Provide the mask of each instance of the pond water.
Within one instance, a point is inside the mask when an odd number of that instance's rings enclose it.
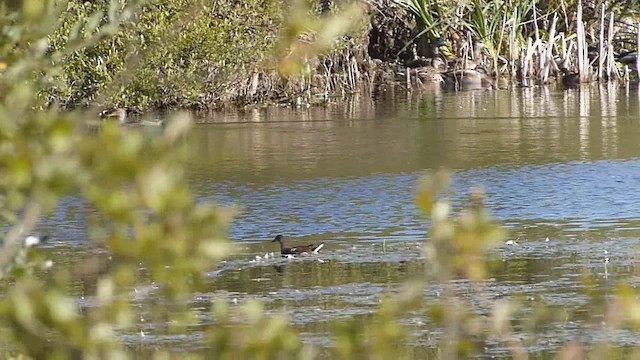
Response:
[[[526,344],[531,352],[552,352],[568,340],[579,339],[587,344],[609,339],[619,346],[640,346],[639,333],[621,332],[611,339],[602,330],[602,312],[584,311],[588,303],[582,278],[586,272],[594,276],[596,289],[608,295],[620,279],[639,286],[638,263],[640,236],[640,94],[636,88],[590,86],[572,90],[544,88],[514,88],[495,91],[383,93],[375,99],[360,97],[351,102],[306,109],[256,108],[241,114],[220,114],[204,120],[191,135],[193,155],[188,165],[190,182],[201,200],[240,206],[242,211],[231,224],[229,237],[238,244],[238,253],[211,274],[209,292],[194,295],[194,306],[202,306],[203,324],[212,321],[206,314],[210,300],[224,298],[235,303],[250,299],[263,300],[269,313],[286,312],[306,342],[325,348],[331,346],[331,322],[373,313],[383,295],[398,288],[406,279],[425,275],[421,245],[428,240],[428,225],[413,203],[420,176],[442,167],[454,170],[452,202],[457,205],[471,186],[484,185],[488,207],[509,231],[509,238],[518,244],[498,246],[490,255],[490,278],[483,286],[489,299],[521,295],[567,309],[568,318],[549,324],[543,335]],[[43,222],[42,228],[55,227],[58,238],[82,240],[85,236],[83,207],[76,198],[62,200],[57,213]],[[415,313],[402,320],[412,329],[411,344],[418,354],[427,354],[438,334],[423,315]],[[263,255],[278,251],[277,244],[269,242],[276,234],[284,234],[289,245],[325,242],[321,255],[291,260]],[[129,340],[152,345],[174,340],[147,324],[146,338]],[[454,282],[456,293],[471,297],[476,289],[466,281]],[[428,284],[424,295],[427,300],[438,298],[442,285]],[[508,354],[507,350],[497,343],[486,354]],[[197,334],[182,340],[182,345],[197,342]],[[58,250],[68,252],[70,245],[65,242]]]

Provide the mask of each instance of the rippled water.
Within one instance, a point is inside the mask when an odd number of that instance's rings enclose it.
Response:
[[[242,212],[231,225],[230,236],[238,245],[238,254],[210,273],[210,292],[194,295],[194,307],[202,307],[202,323],[212,322],[207,312],[209,301],[223,297],[235,302],[256,298],[265,302],[269,312],[286,311],[307,342],[330,347],[330,322],[372,313],[384,293],[395,290],[405,280],[425,273],[420,247],[427,238],[428,225],[414,206],[414,194],[421,175],[444,166],[454,170],[452,201],[456,205],[471,186],[484,185],[490,210],[509,230],[509,238],[518,245],[503,245],[490,254],[490,278],[483,286],[489,299],[498,299],[516,295],[563,307],[575,316],[562,323],[554,323],[528,347],[530,351],[551,351],[576,336],[587,343],[605,340],[598,321],[582,313],[587,302],[582,279],[585,272],[594,275],[600,292],[609,293],[620,278],[639,285],[637,260],[640,241],[640,111],[638,89],[592,87],[569,91],[536,88],[454,93],[434,92],[407,94],[387,93],[380,100],[362,99],[350,104],[330,104],[326,108],[249,110],[244,114],[217,115],[196,127],[191,139],[194,155],[189,164],[189,178],[200,200],[241,206]],[[86,211],[78,199],[68,197],[41,227],[57,227],[58,238],[84,240]],[[319,257],[288,260],[269,256],[278,249],[270,240],[279,233],[292,237],[291,244],[326,243]],[[403,320],[414,332],[411,342],[417,349],[427,349],[437,343],[437,332],[423,315],[413,314]],[[200,333],[174,339],[155,330],[153,324],[142,324],[147,334],[144,343],[197,344]],[[620,331],[613,342],[620,345],[638,345],[638,333]],[[477,289],[466,281],[455,282],[456,293],[471,296]],[[431,284],[425,291],[425,299],[437,299],[442,288]],[[506,350],[497,343],[488,353],[503,354]],[[131,344],[143,341],[132,335]]]

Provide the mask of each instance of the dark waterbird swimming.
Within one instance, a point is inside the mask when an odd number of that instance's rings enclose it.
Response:
[[[563,85],[567,88],[572,88],[577,87],[579,86],[581,82],[579,73],[570,72],[567,68],[562,68],[560,69],[563,75],[561,80]]]
[[[302,246],[287,248],[282,241],[283,235],[279,234],[271,242],[279,242],[280,246],[280,251],[282,255],[301,255],[305,254],[308,255],[313,254],[317,254],[324,245],[324,242],[317,245],[311,244],[304,246]]]

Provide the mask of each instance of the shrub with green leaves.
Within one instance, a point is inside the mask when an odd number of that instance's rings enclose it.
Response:
[[[202,283],[203,274],[229,253],[230,246],[225,237],[230,211],[196,203],[184,180],[182,165],[185,154],[184,134],[189,130],[190,120],[185,116],[175,116],[165,129],[162,136],[151,139],[109,123],[95,129],[88,120],[97,114],[88,112],[60,112],[55,106],[41,111],[42,95],[51,83],[42,81],[60,76],[63,60],[88,51],[120,30],[120,22],[128,19],[135,9],[135,4],[114,10],[106,23],[99,9],[69,27],[88,29],[80,36],[69,36],[64,47],[49,47],[49,36],[57,24],[51,20],[61,9],[52,1],[36,5],[28,1],[16,8],[3,7],[0,15],[4,28],[0,58],[4,60],[0,84],[3,90],[0,94],[0,198],[2,221],[10,228],[1,241],[0,262],[5,289],[0,305],[0,325],[3,329],[3,348],[37,358],[72,358],[119,357],[124,349],[115,329],[130,327],[132,316],[130,300],[126,295],[142,265],[150,280],[163,284],[160,290],[168,305],[158,305],[158,313],[172,314],[176,319],[189,318],[190,311],[183,300]],[[53,209],[60,197],[80,194],[95,211],[88,229],[93,238],[114,260],[109,266],[110,272],[98,277],[96,306],[80,309],[68,292],[68,280],[74,269],[53,266],[49,277],[37,277],[31,267],[41,267],[29,259],[16,262],[25,234],[32,231],[39,216]],[[102,257],[96,255],[83,260],[86,266],[102,261]],[[101,70],[92,74],[100,77]]]
[[[282,11],[281,2],[276,0],[256,0],[243,2],[240,7],[235,1],[211,1],[164,0],[137,3],[129,6],[131,16],[124,20],[113,33],[103,38],[90,48],[78,49],[65,55],[60,72],[50,80],[54,85],[47,95],[67,108],[90,105],[134,107],[142,110],[150,108],[177,107],[189,108],[203,106],[223,100],[236,82],[243,80],[263,62],[274,45]],[[60,12],[60,23],[49,38],[53,50],[65,49],[71,41],[96,31],[95,26],[109,22],[115,10],[123,6],[123,2],[102,0],[91,2],[74,0],[66,2],[64,10]]]

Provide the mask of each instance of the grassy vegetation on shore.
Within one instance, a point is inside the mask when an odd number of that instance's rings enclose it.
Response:
[[[412,57],[411,44],[416,44],[418,57],[431,56],[429,43],[440,37],[444,40],[451,58],[469,56],[472,41],[483,41],[485,63],[492,73],[510,76],[526,85],[531,81],[545,83],[563,67],[580,71],[587,79],[613,79],[622,76],[614,64],[614,52],[622,48],[629,49],[635,45],[638,10],[625,1],[591,2],[580,3],[574,0],[559,0],[540,3],[531,0],[471,1],[387,0],[361,2],[360,15],[355,12],[345,15],[342,11],[351,7],[347,1],[313,1],[249,0],[239,6],[232,0],[212,1],[160,0],[133,4],[114,32],[109,32],[92,46],[76,50],[59,59],[62,70],[43,79],[51,85],[42,94],[48,103],[56,103],[67,109],[92,105],[102,108],[124,107],[141,111],[157,108],[214,109],[233,104],[284,102],[302,104],[326,101],[328,97],[358,91],[361,85],[395,82],[395,65],[401,66]],[[88,2],[73,0],[58,10],[60,15],[56,30],[49,37],[51,50],[57,51],[92,32],[100,33],[121,6],[107,0]],[[580,60],[576,51],[582,47],[589,49],[588,58]],[[385,61],[390,72],[378,63],[370,62],[371,58]],[[577,12],[586,31],[578,31]],[[346,30],[348,35],[334,41],[335,35]],[[322,12],[320,8],[330,4],[329,11]]]
[[[164,0],[146,2],[131,8],[131,15],[112,36],[106,37],[93,46],[77,50],[63,58],[62,71],[47,79],[52,85],[44,94],[51,103],[58,103],[64,108],[72,108],[80,106],[123,107],[139,110],[163,108],[211,109],[230,104],[291,101],[301,94],[310,100],[314,95],[326,94],[332,80],[329,76],[318,80],[313,78],[321,67],[331,74],[349,67],[350,49],[362,42],[362,27],[357,34],[336,42],[335,37],[354,24],[345,18],[325,16],[323,21],[318,22],[317,9],[309,9],[302,1],[260,0],[243,1],[241,6],[232,0],[214,1]],[[115,3],[105,0],[90,2],[72,0],[61,14],[59,26],[49,38],[52,50],[64,49],[73,40],[99,28],[87,24],[108,22]],[[333,54],[322,63],[315,57],[334,49]],[[358,12],[350,10],[350,21],[357,20]],[[76,27],[77,21],[86,21],[87,26]],[[332,26],[323,26],[324,21]],[[102,13],[102,17],[91,17]]]
[[[185,0],[148,1],[131,8],[131,16],[114,35],[104,39],[94,46],[77,50],[65,57],[62,72],[54,79],[55,93],[50,97],[66,108],[92,105],[144,109],[174,107],[183,108],[215,106],[224,101],[239,101],[244,87],[239,84],[264,63],[276,43],[278,30],[282,22],[282,2],[277,0],[262,0],[245,1],[241,7],[233,1],[196,2]],[[83,37],[87,28],[75,29],[76,22],[88,18],[98,10],[102,16],[100,22],[108,21],[114,2],[100,0],[95,2],[69,1],[66,9],[61,13],[60,26],[50,38],[52,48],[57,50],[66,47],[75,34]]]

